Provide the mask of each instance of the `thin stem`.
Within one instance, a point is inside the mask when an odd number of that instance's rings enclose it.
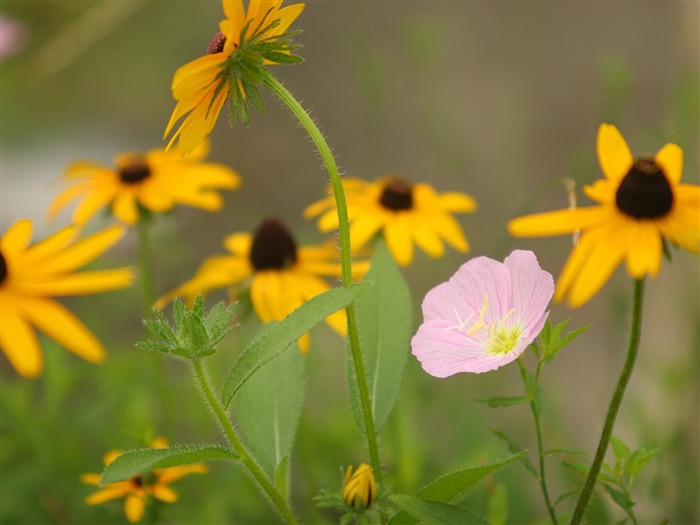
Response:
[[[610,440],[615,422],[626,387],[632,374],[638,351],[641,335],[644,288],[644,278],[635,280],[634,291],[634,299],[630,340],[626,360],[618,381],[616,389],[610,403],[596,454],[571,522],[572,525],[580,524],[598,478]]]
[[[289,109],[305,129],[319,151],[327,172],[335,198],[339,225],[339,240],[341,255],[342,284],[347,287],[352,281],[349,224],[346,201],[339,171],[332,152],[321,132],[307,112],[290,92],[272,75],[265,69],[261,70],[263,82]],[[377,438],[363,357],[361,351],[354,304],[349,304],[346,309],[348,332],[348,339],[357,381],[370,457],[377,483],[382,486],[383,480]]]
[[[541,487],[544,499],[553,525],[558,525],[556,514],[549,495],[546,480],[543,441],[541,428],[539,407],[536,399],[539,379],[541,371],[541,364],[538,362],[536,373],[531,386],[527,382],[528,373],[522,361],[522,358],[518,358],[517,361],[520,368],[521,374],[527,394],[535,426],[536,435],[539,459],[539,474],[538,481]]]
[[[192,359],[192,364],[198,384],[213,415],[229,441],[233,449],[240,457],[241,462],[286,521],[291,524],[298,524],[297,520],[286,501],[280,494],[264,472],[245,447],[228,417],[225,409],[214,394],[203,366],[199,359]]]
[[[144,318],[150,316],[152,306],[155,300],[154,295],[152,264],[152,253],[149,228],[151,220],[150,214],[145,209],[140,209],[137,223],[139,254],[139,276],[141,287],[141,293],[142,311]]]

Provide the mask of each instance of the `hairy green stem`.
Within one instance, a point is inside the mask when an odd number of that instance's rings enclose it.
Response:
[[[540,411],[537,400],[537,391],[542,364],[538,362],[537,368],[534,379],[531,386],[527,381],[528,373],[522,361],[522,357],[518,357],[517,361],[528,397],[529,403],[534,420],[538,450],[539,462],[539,474],[538,481],[541,487],[544,499],[553,525],[558,525],[556,514],[549,495],[546,480],[543,442],[540,419]]]
[[[332,152],[325,139],[309,114],[290,92],[271,74],[266,70],[262,70],[263,82],[288,108],[304,128],[318,149],[329,177],[336,204],[339,226],[339,240],[341,256],[342,280],[343,286],[348,286],[352,281],[349,223],[345,196],[339,171]],[[370,458],[377,483],[382,486],[383,479],[376,432],[363,357],[361,351],[354,303],[347,306],[346,310],[348,330],[348,339],[358,386]]]
[[[191,361],[198,384],[211,411],[235,452],[239,455],[240,461],[273,504],[282,517],[290,524],[299,524],[287,502],[278,491],[259,465],[246,448],[229,419],[225,409],[214,394],[205,370],[199,358]]]
[[[644,294],[644,278],[635,280],[631,332],[629,345],[626,360],[622,371],[618,380],[616,389],[610,403],[595,457],[576,507],[571,523],[573,525],[577,525],[581,523],[589,500],[597,482],[598,478],[610,440],[615,422],[627,385],[632,374],[638,351],[641,335],[643,298]]]

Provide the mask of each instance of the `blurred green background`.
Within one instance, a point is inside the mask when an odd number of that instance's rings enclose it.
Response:
[[[508,2],[310,1],[297,22],[303,65],[274,68],[277,76],[303,101],[328,137],[345,174],[370,180],[392,172],[432,184],[438,191],[459,190],[471,194],[480,204],[476,214],[458,217],[472,245],[472,253],[501,259],[514,248],[534,249],[543,267],[557,276],[570,248],[570,238],[514,240],[504,231],[507,220],[519,214],[566,206],[562,177],[574,178],[578,189],[600,176],[595,154],[595,135],[601,121],[617,125],[635,154],[654,153],[667,142],[677,142],[685,151],[684,182],[698,184],[700,124],[700,5],[696,2]],[[110,164],[117,152],[162,147],[161,136],[174,105],[169,88],[175,68],[204,53],[222,15],[219,1],[1,1],[0,14],[22,25],[14,54],[6,54],[9,29],[4,24],[1,89],[1,230],[20,217],[33,218],[40,238],[68,222],[67,212],[53,225],[44,221],[46,207],[59,190],[56,180],[70,161],[88,159]],[[144,336],[137,289],[65,301],[106,344],[110,358],[103,366],[89,365],[47,342],[45,377],[33,382],[18,377],[2,357],[0,523],[125,523],[121,502],[89,508],[82,501],[94,489],[79,482],[80,473],[100,471],[102,454],[110,449],[138,447],[149,434],[165,435],[171,442],[213,441],[219,438],[183,366],[142,354],[132,344]],[[615,432],[633,447],[656,443],[662,450],[643,473],[634,492],[640,523],[699,523],[700,416],[700,280],[697,256],[678,252],[647,288],[642,345],[638,363]],[[253,114],[249,128],[227,125],[225,113],[213,133],[211,159],[237,169],[244,181],[243,189],[226,195],[226,207],[218,215],[183,208],[156,221],[156,291],[161,294],[190,277],[206,257],[222,252],[220,241],[229,232],[252,229],[264,217],[277,216],[291,226],[301,243],[320,243],[322,237],[300,211],[323,194],[326,177],[310,142],[285,111],[269,98],[266,115]],[[492,460],[507,450],[488,430],[503,429],[524,448],[535,449],[530,415],[525,405],[493,411],[473,399],[522,393],[518,370],[513,365],[483,376],[463,374],[441,381],[426,375],[411,356],[399,404],[381,439],[386,472],[396,491],[413,491],[443,472]],[[593,452],[627,343],[631,281],[621,268],[589,305],[575,311],[553,304],[552,321],[572,318],[571,327],[594,324],[544,371],[544,437],[547,448],[578,447]],[[306,402],[293,463],[294,503],[307,522],[334,522],[335,513],[315,509],[311,499],[321,488],[339,487],[339,467],[368,460],[348,407],[342,341],[323,326],[312,334]],[[214,463],[211,475],[187,477],[178,484],[181,502],[161,508],[166,523],[268,523],[276,519],[241,470]],[[491,495],[505,487],[510,523],[535,523],[546,515],[537,486],[522,466],[515,464],[469,496],[470,507],[486,514]],[[420,253],[404,273],[415,298],[415,326],[421,321],[419,305],[424,293],[456,272],[466,257],[451,251],[439,261]],[[254,333],[254,326],[244,326],[214,359],[214,376],[222,377],[239,346]],[[97,266],[135,265],[137,249],[135,231]],[[552,458],[547,467],[554,494],[583,482],[581,477],[564,470]],[[593,502],[592,522],[611,523],[622,517],[603,494]],[[163,367],[171,392],[166,401],[155,395],[153,366]]]

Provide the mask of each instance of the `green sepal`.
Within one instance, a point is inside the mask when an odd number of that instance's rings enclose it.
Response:
[[[265,330],[243,351],[230,370],[224,382],[221,396],[222,404],[227,407],[234,396],[247,380],[263,365],[277,356],[286,349],[317,324],[331,314],[351,303],[369,287],[369,283],[362,282],[329,290],[311,299],[289,314],[285,319],[278,323],[269,323]]]
[[[517,454],[509,454],[502,459],[491,464],[457,471],[443,476],[430,483],[418,491],[415,496],[420,499],[446,503],[450,503],[460,498],[480,481],[492,473],[516,461],[522,460],[528,452],[523,451]],[[390,520],[390,525],[411,525],[420,521],[405,511],[401,511]]]
[[[221,303],[214,306],[207,315],[204,311],[204,299],[198,295],[191,310],[187,309],[182,301],[178,298],[173,301],[173,313],[174,327],[169,323],[160,311],[153,309],[153,315],[142,322],[157,339],[150,339],[136,343],[137,347],[189,359],[201,358],[215,353],[216,347],[232,328],[230,324],[236,309],[236,303],[225,305]]]
[[[442,502],[422,499],[417,497],[404,494],[398,494],[388,497],[401,511],[407,513],[412,517],[425,523],[452,525],[457,523],[466,525],[470,524],[481,525],[488,525],[488,521],[473,511],[454,505]]]
[[[196,445],[176,445],[165,448],[155,448],[135,449],[126,451],[119,456],[103,470],[101,482],[105,484],[128,479],[153,470],[204,462],[214,460],[220,460],[237,461],[240,457],[233,451],[220,445],[198,444]]]

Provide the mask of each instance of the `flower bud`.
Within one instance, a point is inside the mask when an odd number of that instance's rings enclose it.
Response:
[[[342,495],[346,504],[357,509],[365,509],[369,508],[376,496],[377,490],[376,481],[374,477],[372,467],[363,462],[354,473],[352,466],[348,466],[345,475]]]

